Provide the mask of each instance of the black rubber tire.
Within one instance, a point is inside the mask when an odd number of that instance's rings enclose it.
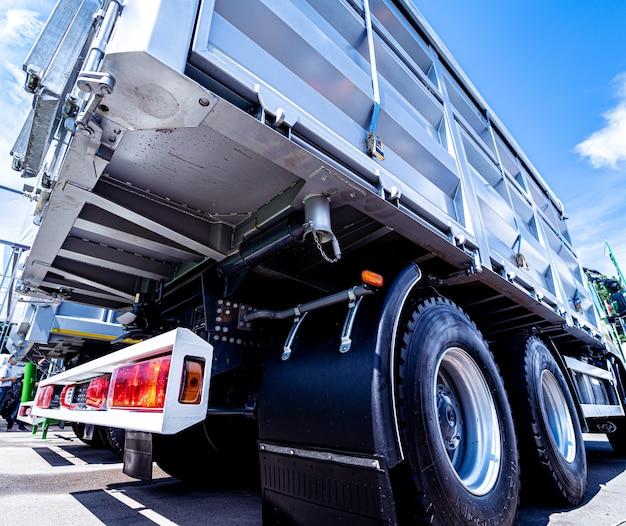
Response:
[[[248,487],[259,483],[259,468],[257,448],[257,433],[255,424],[240,417],[233,418],[222,416],[196,425],[175,435],[153,435],[153,459],[161,469],[170,475],[192,486],[210,489],[219,489],[241,487]]]
[[[125,436],[125,430],[123,429],[111,427],[102,427],[102,436],[105,441],[108,448],[119,456],[123,457],[124,450]]]
[[[587,468],[586,455],[581,426],[573,399],[564,376],[546,344],[536,336],[513,342],[501,355],[505,377],[510,396],[517,429],[521,461],[524,468],[522,472],[522,485],[524,496],[538,502],[548,502],[552,505],[576,506],[584,500],[587,482]]]
[[[446,299],[432,298],[416,305],[401,327],[401,355],[398,366],[399,408],[404,448],[415,489],[411,523],[444,525],[497,524],[502,526],[515,524],[519,499],[519,465],[515,431],[503,382],[490,350],[479,331],[462,310]]]

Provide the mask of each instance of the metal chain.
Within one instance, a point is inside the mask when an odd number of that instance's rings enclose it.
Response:
[[[332,258],[329,257],[325,252],[318,238],[317,234],[315,230],[311,230],[316,245],[320,253],[325,260],[330,263],[336,263],[339,259],[338,257]]]

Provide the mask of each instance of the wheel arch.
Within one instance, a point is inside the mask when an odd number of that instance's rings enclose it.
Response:
[[[279,348],[271,349],[265,367],[259,395],[258,419],[261,478],[264,512],[269,520],[284,516],[293,522],[318,523],[336,521],[339,513],[347,524],[362,524],[366,518],[384,519],[384,523],[395,523],[401,503],[394,499],[393,469],[402,464],[401,442],[398,438],[398,423],[391,398],[393,363],[391,359],[392,343],[400,323],[401,315],[421,279],[421,271],[417,265],[410,265],[391,277],[380,292],[365,299],[355,314],[350,350],[340,353],[341,328],[346,318],[345,305],[339,305],[311,312],[297,330],[288,359],[282,360]],[[298,485],[277,486],[273,473],[282,473],[288,480],[300,480],[303,476],[313,484],[322,484],[328,477],[328,469],[333,469],[333,476],[348,495],[338,510],[331,511],[322,493],[316,496],[299,494]],[[361,461],[368,458],[378,466],[375,470],[354,464],[350,468],[331,460],[335,456]],[[360,496],[363,488],[370,488],[372,493],[366,500]],[[287,463],[283,449],[290,450]]]
[[[381,311],[380,320],[377,332],[375,351],[383,373],[373,379],[373,393],[383,391],[375,387],[382,387],[381,382],[385,382],[387,387],[389,404],[384,403],[384,400],[372,400],[374,406],[378,405],[381,410],[378,414],[380,421],[374,424],[377,430],[376,435],[379,441],[378,448],[386,452],[387,461],[390,467],[399,464],[404,458],[401,436],[399,414],[397,406],[397,383],[395,379],[399,348],[399,330],[403,319],[411,302],[418,294],[416,290],[422,278],[421,269],[416,265],[410,265],[400,272],[390,287]],[[391,426],[385,425],[390,422]]]
[[[279,349],[271,349],[264,371],[259,398],[259,428],[261,440],[299,444],[315,447],[325,447],[375,453],[384,457],[390,467],[402,460],[396,437],[393,409],[390,399],[393,372],[390,350],[400,322],[400,316],[421,278],[421,271],[417,265],[412,264],[399,271],[379,293],[365,299],[355,314],[350,350],[340,354],[339,349],[341,327],[346,317],[345,306],[340,305],[311,312],[300,326],[292,345],[290,357],[282,361]],[[311,418],[315,418],[318,426],[325,429],[324,433],[301,432],[310,427]],[[358,428],[343,426],[347,414],[358,422]],[[344,433],[362,433],[358,441],[353,441]]]

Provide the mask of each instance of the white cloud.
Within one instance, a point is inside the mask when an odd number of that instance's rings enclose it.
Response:
[[[593,268],[608,275],[615,275],[615,270],[610,260],[604,253],[604,241],[608,240],[618,261],[626,267],[626,229],[622,228],[623,219],[626,215],[624,207],[626,200],[626,189],[623,189],[623,173],[616,171],[605,170],[604,172],[594,175],[593,180],[589,187],[567,203],[567,209],[569,217],[568,228],[579,260],[583,266]]]
[[[33,43],[43,27],[54,4],[54,0],[21,0],[17,3],[9,0],[0,0],[0,185],[21,190],[24,182],[15,171],[11,170],[11,158],[9,154],[29,110],[32,96],[24,91],[23,86],[26,77],[22,65]]]
[[[43,26],[43,22],[38,18],[39,13],[26,9],[8,9],[0,20],[0,40],[2,46],[21,47],[31,44],[40,32]]]
[[[607,122],[604,128],[597,131],[575,147],[575,151],[583,157],[587,157],[594,168],[608,167],[615,169],[626,160],[626,74],[621,74],[614,80],[617,85],[617,94],[620,100],[616,106],[603,115]]]
[[[25,73],[21,68],[14,64],[5,64],[5,67],[9,75],[10,80],[7,84],[6,89],[6,94],[12,104],[18,104],[27,106],[27,102],[25,105],[25,101],[30,101],[32,95],[26,92],[23,87],[25,79]]]
[[[32,95],[26,92],[23,87],[25,78],[25,74],[19,66],[12,64],[5,64],[3,70],[0,70],[0,98],[1,96],[0,107],[3,111],[2,124],[4,129],[2,135],[8,139],[13,140],[21,127],[30,109],[32,101]],[[11,133],[7,133],[10,129]]]
[[[23,89],[25,75],[21,67],[12,63],[3,63],[0,68],[0,105],[2,130],[0,134],[0,184],[21,190],[23,181],[20,180],[18,173],[10,169],[11,160],[10,152],[30,108],[32,96]]]

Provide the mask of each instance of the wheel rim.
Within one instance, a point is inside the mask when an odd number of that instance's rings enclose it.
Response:
[[[435,404],[438,417],[441,440],[446,451],[449,462],[461,484],[471,493],[479,496],[487,494],[494,486],[497,480],[502,456],[502,447],[500,435],[500,425],[494,401],[484,377],[474,359],[466,351],[453,346],[444,352],[439,363],[436,377]]]
[[[548,370],[544,370],[541,375],[541,384],[542,402],[540,405],[544,420],[555,444],[556,448],[563,457],[566,462],[570,463],[576,458],[576,437],[572,420],[567,401],[559,384],[553,373]]]

